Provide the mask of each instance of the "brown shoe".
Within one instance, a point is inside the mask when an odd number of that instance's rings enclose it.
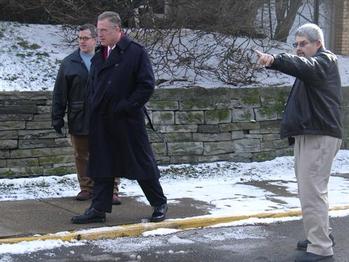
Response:
[[[92,198],[92,193],[89,192],[85,190],[81,190],[83,191],[80,191],[76,197],[76,200],[80,201],[84,201],[88,200]]]
[[[121,205],[121,201],[120,198],[119,198],[117,193],[113,193],[112,204],[115,205]]]

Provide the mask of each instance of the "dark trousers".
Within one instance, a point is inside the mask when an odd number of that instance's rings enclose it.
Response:
[[[114,183],[114,177],[108,178],[93,178],[94,182],[93,191],[93,196],[92,200],[91,207],[96,209],[98,211],[111,213],[112,209],[112,198]],[[164,194],[162,188],[160,184],[159,179],[155,179],[153,180],[137,180],[137,181],[151,206],[155,207],[167,203],[167,199]]]

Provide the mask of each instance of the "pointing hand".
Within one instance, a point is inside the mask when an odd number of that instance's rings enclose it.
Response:
[[[254,50],[256,53],[258,57],[258,59],[257,63],[263,66],[270,66],[272,65],[274,61],[274,57],[272,55],[265,53],[261,52],[258,50]]]

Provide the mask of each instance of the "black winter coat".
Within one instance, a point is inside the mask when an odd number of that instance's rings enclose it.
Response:
[[[88,176],[93,177],[125,177],[129,179],[146,180],[159,178],[159,171],[147,135],[144,117],[144,106],[151,96],[154,90],[154,77],[152,67],[145,49],[137,43],[124,36],[116,45],[106,61],[104,57],[105,49],[101,48],[95,55],[92,60],[89,89],[90,130],[89,137],[89,159]]]
[[[342,115],[341,108],[342,94],[340,77],[337,62],[337,58],[334,54],[327,50],[320,48],[316,54],[312,57],[308,58],[287,54],[281,54],[276,56],[271,68],[296,77],[296,79],[288,99],[281,123],[281,129],[280,134],[282,138],[300,135],[325,135],[340,138],[342,138]]]
[[[60,128],[64,126],[64,120],[63,120],[67,106],[68,131],[70,134],[77,135],[88,135],[88,127],[89,119],[86,111],[87,101],[87,91],[88,71],[79,53],[79,49],[78,49],[63,60],[60,67],[55,83],[52,102],[52,126],[56,126]]]

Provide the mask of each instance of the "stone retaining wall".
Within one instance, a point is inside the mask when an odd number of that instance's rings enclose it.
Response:
[[[256,161],[270,159],[275,157],[292,153],[292,148],[288,147],[287,140],[279,140],[279,124],[289,88],[283,87],[271,88],[244,88],[230,89],[226,88],[212,89],[197,88],[179,89],[157,89],[148,105],[150,116],[157,132],[149,130],[150,139],[159,164],[208,162],[224,160],[235,161]],[[57,135],[51,127],[51,92],[0,92],[0,177],[10,177],[75,173],[72,148],[68,137]],[[343,147],[347,147],[349,135],[345,128],[345,136]],[[346,102],[349,94],[346,87],[344,92]],[[348,102],[343,107],[348,113]],[[345,116],[345,127],[349,122]]]

